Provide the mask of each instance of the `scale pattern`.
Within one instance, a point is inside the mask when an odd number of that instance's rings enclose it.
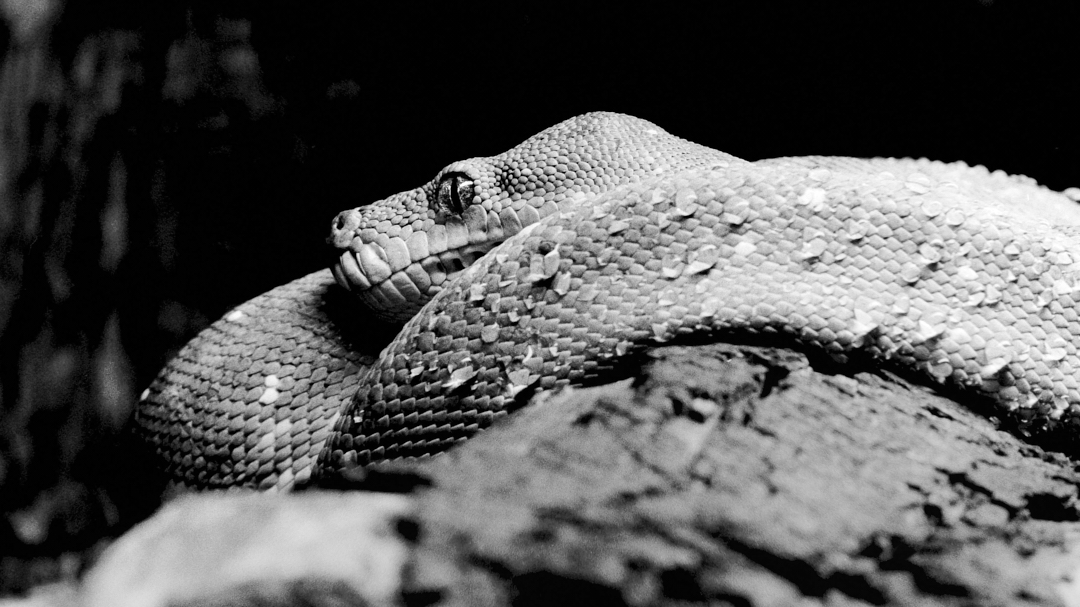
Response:
[[[387,339],[387,327],[367,326],[366,338],[358,338],[351,301],[344,300],[329,271],[323,270],[278,287],[235,308],[184,347],[143,394],[134,419],[139,432],[152,447],[173,485],[183,488],[288,488],[307,479],[340,411],[348,404],[362,369],[370,365]]]
[[[166,367],[144,395],[136,409],[136,426],[174,485],[193,488],[289,488],[310,478],[314,461],[360,375],[405,320],[458,274],[438,263],[448,255],[471,257],[563,208],[571,208],[617,186],[678,170],[737,160],[727,154],[673,136],[647,121],[617,114],[595,113],[571,118],[536,135],[500,155],[451,163],[426,185],[339,215],[332,223],[330,243],[343,250],[331,270],[340,284],[360,295],[367,312],[342,290],[333,288],[329,272],[317,273],[273,290],[238,307],[192,340]],[[438,192],[448,175],[468,178],[475,193],[466,209],[458,213],[439,204]],[[349,280],[363,271],[359,284]]]
[[[341,249],[334,271],[338,281],[359,292],[411,264],[430,269],[408,244],[433,233],[465,230],[467,239],[490,237],[487,254],[427,292],[405,286],[368,299],[369,304],[407,307],[416,295],[430,301],[401,330],[373,321],[325,271],[292,282],[242,305],[195,338],[161,373],[138,406],[136,424],[176,484],[192,487],[289,487],[318,475],[386,459],[428,456],[464,439],[525,402],[536,390],[600,380],[636,350],[685,338],[768,335],[829,354],[838,360],[858,359],[909,371],[927,381],[990,397],[1029,429],[1073,427],[1080,421],[1078,291],[1080,214],[1075,202],[1026,178],[926,160],[785,158],[750,163],[668,135],[656,126],[632,117],[601,113],[580,116],[548,130],[501,156],[453,163],[426,186],[339,215],[330,240]],[[472,205],[458,211],[436,204],[447,175],[465,175],[477,184]]]
[[[989,173],[980,168],[919,161],[800,158],[685,172],[618,189],[582,208],[548,218],[532,230],[512,238],[469,269],[408,324],[363,378],[351,408],[340,420],[320,465],[335,471],[380,460],[431,454],[467,437],[519,405],[516,399],[527,388],[586,383],[602,377],[628,352],[691,335],[780,335],[844,361],[852,357],[875,360],[921,375],[925,381],[983,394],[1012,411],[1031,430],[1080,423],[1078,285],[1080,212],[1073,201],[1024,179]]]
[[[624,115],[600,112],[577,116],[545,130],[500,155],[454,162],[443,169],[428,184],[340,214],[333,224],[330,240],[341,252],[332,269],[340,284],[356,293],[376,316],[390,321],[405,322],[479,256],[531,224],[560,211],[578,206],[615,187],[682,170],[740,161],[727,154],[675,137],[649,122]],[[451,191],[460,195],[457,209]]]

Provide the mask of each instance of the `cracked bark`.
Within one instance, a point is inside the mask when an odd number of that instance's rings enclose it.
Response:
[[[246,496],[248,505],[209,495],[170,506],[117,542],[91,575],[84,605],[287,604],[523,605],[1079,605],[1080,524],[1075,500],[1078,475],[1068,457],[1029,444],[999,429],[986,416],[929,390],[882,373],[824,374],[792,351],[744,346],[709,345],[658,348],[645,355],[632,379],[548,396],[443,456],[413,466],[383,465],[337,482],[352,492]],[[254,554],[278,554],[302,563],[291,570],[235,576],[235,565]],[[207,532],[202,521],[217,519],[219,531]],[[148,580],[168,580],[140,596]],[[316,537],[315,549],[296,548]],[[399,567],[386,565],[403,554]],[[370,575],[376,563],[385,574]]]
[[[519,605],[574,599],[579,604],[681,604],[784,605],[795,604],[1075,604],[1079,597],[1075,579],[1079,557],[1075,466],[1061,454],[1048,453],[994,427],[993,422],[951,400],[889,376],[865,373],[850,377],[815,373],[801,356],[786,351],[716,345],[654,350],[637,380],[570,392],[521,411],[512,422],[421,468],[435,487],[421,496],[420,547],[466,580],[483,580],[487,595],[475,595],[476,584],[443,586],[441,596],[450,603],[475,604],[485,597]],[[424,558],[413,585],[424,589]]]

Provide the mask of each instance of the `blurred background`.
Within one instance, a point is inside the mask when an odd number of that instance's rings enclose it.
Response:
[[[926,156],[1026,174],[1055,189],[1080,185],[1080,8],[1076,3],[1029,0],[789,1],[714,2],[708,9],[676,3],[471,5],[459,3],[256,2],[0,0],[0,415],[0,594],[18,592],[35,583],[73,576],[103,543],[147,514],[155,503],[132,474],[121,436],[137,396],[171,354],[198,331],[241,301],[325,265],[322,243],[335,213],[424,183],[451,160],[498,153],[558,121],[591,110],[620,111],[653,121],[673,133],[748,159],[787,155]]]

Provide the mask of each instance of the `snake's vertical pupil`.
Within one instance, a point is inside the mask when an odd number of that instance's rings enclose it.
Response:
[[[452,209],[459,214],[464,211],[459,190],[460,186],[460,177],[455,176],[452,181],[451,194]]]
[[[454,185],[452,192],[455,207],[458,213],[462,213],[467,205],[471,204],[474,196],[474,181],[465,176],[460,175],[453,178]]]
[[[442,209],[459,215],[464,212],[465,207],[471,203],[474,196],[474,181],[466,175],[457,174],[444,178],[439,185],[438,196],[438,204]]]

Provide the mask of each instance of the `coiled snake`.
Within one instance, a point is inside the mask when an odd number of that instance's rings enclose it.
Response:
[[[1080,301],[1080,211],[1074,201],[1031,180],[964,165],[915,160],[802,157],[750,162],[677,138],[646,121],[619,114],[591,113],[555,125],[501,155],[452,163],[422,187],[340,214],[332,224],[333,268],[298,279],[241,305],[193,339],[146,390],[136,410],[136,425],[174,483],[191,487],[289,488],[320,474],[387,459],[433,455],[484,428],[541,390],[596,381],[616,371],[621,358],[648,346],[687,338],[764,335],[825,353],[842,362],[852,357],[900,368],[931,383],[988,397],[1013,415],[1025,432],[1080,424],[1080,323],[1075,302]]]

